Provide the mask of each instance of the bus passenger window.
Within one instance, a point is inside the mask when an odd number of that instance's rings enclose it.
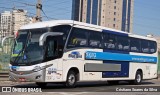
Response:
[[[104,48],[107,48],[108,46],[108,42],[107,39],[108,41],[108,36],[110,36],[106,33],[104,33],[103,36],[103,44]]]
[[[88,45],[95,47],[100,47],[99,43],[100,45],[100,41],[90,40],[89,42],[90,44]]]
[[[78,45],[81,46],[86,45],[86,41],[87,42],[85,39],[79,38],[75,38],[75,36],[72,40],[72,44],[74,45]]]
[[[129,42],[128,37],[122,36],[117,36],[117,49],[121,51],[129,51]]]
[[[123,49],[128,51],[129,50],[129,46],[124,46],[124,48]]]
[[[150,41],[149,44],[149,49],[150,47],[149,52],[151,53],[155,53],[157,51],[157,47],[156,49],[157,46],[156,42]]]
[[[155,52],[155,49],[150,49],[150,52],[153,53]]]
[[[140,52],[140,40],[139,39],[131,38],[130,43],[131,52]]]
[[[78,44],[78,39],[75,37],[73,37],[72,42],[73,46],[74,45]]]
[[[102,44],[101,46],[102,41],[102,37],[101,33],[97,32],[94,32],[90,31],[89,44],[90,47],[99,48],[101,48]]]
[[[149,45],[148,41],[143,40],[142,39],[141,44],[142,53],[149,53]]]
[[[118,49],[121,50],[123,50],[123,47],[121,43],[118,44]]]
[[[131,47],[131,51],[138,51],[137,47]]]
[[[115,46],[112,39],[110,39],[108,45],[109,50],[110,49],[114,49],[115,47]]]
[[[85,32],[85,31],[81,29],[76,28],[74,29],[73,30],[69,39],[68,46],[68,48],[81,47],[85,47],[87,44],[87,32]]]
[[[63,36],[63,46],[65,44],[68,34],[71,28],[71,26],[69,25],[58,25],[60,26],[55,26],[51,27],[51,31],[54,32],[60,32],[64,33]]]
[[[111,34],[104,33],[103,37],[104,35],[103,43],[104,41],[104,48],[111,49],[115,49],[116,47],[116,36]]]

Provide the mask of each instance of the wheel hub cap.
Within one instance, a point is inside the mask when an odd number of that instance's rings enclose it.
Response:
[[[137,76],[137,82],[140,82],[141,80],[141,75],[139,73]]]
[[[74,84],[75,82],[75,76],[74,75],[70,75],[69,77],[69,81],[68,81],[70,85]]]

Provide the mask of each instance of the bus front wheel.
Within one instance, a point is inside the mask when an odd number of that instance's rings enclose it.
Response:
[[[65,82],[66,87],[73,88],[77,85],[76,84],[77,80],[76,75],[74,71],[69,71],[67,77],[66,84]]]

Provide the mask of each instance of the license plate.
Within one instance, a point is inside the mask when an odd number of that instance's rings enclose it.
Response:
[[[24,78],[19,78],[19,81],[24,82],[27,80]]]

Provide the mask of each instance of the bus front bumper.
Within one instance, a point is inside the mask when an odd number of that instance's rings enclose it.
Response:
[[[45,82],[45,70],[44,69],[36,72],[30,71],[22,71],[24,72],[20,71],[10,71],[9,74],[9,79],[10,81],[19,82]]]

